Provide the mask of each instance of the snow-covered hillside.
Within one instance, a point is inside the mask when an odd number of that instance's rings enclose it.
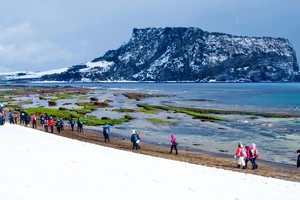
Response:
[[[66,138],[25,127],[6,123],[4,126],[0,126],[0,152],[1,156],[0,175],[0,199],[7,200],[37,200],[70,199],[75,200],[90,199],[129,199],[133,198],[148,199],[187,199],[224,200],[299,200],[300,183],[281,180],[219,169],[159,158],[86,143]]]

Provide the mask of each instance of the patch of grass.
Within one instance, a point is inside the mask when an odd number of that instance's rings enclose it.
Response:
[[[142,107],[147,110],[162,110],[170,112],[175,112],[184,113],[192,116],[196,119],[209,120],[226,120],[226,119],[221,117],[215,116],[210,115],[201,113],[202,112],[197,112],[191,109],[185,108],[181,108],[166,106],[154,106],[146,104],[138,104],[139,107]]]
[[[73,111],[83,115],[87,115],[86,114],[91,112],[91,110],[82,108],[72,108],[74,109],[70,109],[70,111]]]
[[[126,115],[125,114],[124,118],[118,119],[109,119],[103,120],[91,117],[84,118],[83,121],[84,124],[90,126],[100,126],[105,124],[106,123],[107,123],[113,126],[117,124],[121,124],[127,122],[128,122],[133,119],[134,119],[133,117]]]
[[[220,114],[224,115],[228,114],[241,115],[245,115],[260,116],[268,118],[291,118],[300,117],[300,115],[281,114],[277,113],[261,113],[257,112],[237,111],[220,110],[206,109],[188,108],[180,107],[162,106],[154,105],[142,104],[138,104],[139,107],[143,107],[145,109],[158,109],[167,111],[182,112],[196,117],[197,118],[202,119],[215,118],[215,120],[225,120],[225,118],[205,115],[204,114]],[[200,114],[202,114],[204,115],[200,115]]]
[[[91,110],[95,110],[99,108],[103,108],[110,107],[108,103],[109,102],[103,101],[105,102],[80,102],[74,103],[79,106],[83,106],[85,110],[86,109]]]
[[[76,98],[83,100],[85,100],[89,98],[89,96],[85,95],[81,95],[83,96],[79,96]]]
[[[134,109],[120,108],[118,109],[112,109],[112,111],[123,113],[125,112],[129,112],[132,113],[137,111]]]
[[[0,102],[8,102],[13,100],[11,98],[3,97],[1,99],[0,97]]]
[[[138,108],[137,109],[138,112],[142,112],[148,114],[156,114],[156,110],[153,109],[153,110],[150,109]]]
[[[170,95],[160,94],[153,94],[137,93],[123,93],[123,95],[130,99],[135,99],[139,101],[140,100],[144,98],[155,97],[167,97]]]
[[[77,117],[84,118],[84,115],[78,113],[73,111],[68,111],[55,109],[49,108],[27,108],[23,110],[31,115],[31,114],[35,113],[37,116],[38,119],[39,117],[39,113],[46,113],[50,116],[52,116],[56,118],[61,118],[66,120],[70,118],[70,117],[75,118],[79,118]]]
[[[55,98],[51,98],[50,101],[53,102],[58,101],[56,100],[66,99],[70,99],[74,98],[73,95],[73,93],[68,93],[64,94],[60,93],[59,94],[55,94],[56,97]]]
[[[18,110],[22,108],[22,105],[30,104],[34,104],[33,103],[32,101],[23,101],[19,102],[10,102],[4,106],[10,109],[13,109]]]
[[[227,119],[221,117],[209,115],[208,114],[204,114],[191,111],[183,110],[175,110],[178,112],[187,114],[193,116],[194,119],[198,119],[211,120],[219,120],[223,121]]]
[[[155,118],[144,118],[147,120],[153,123],[154,124],[159,124],[172,125],[176,125],[176,122],[173,122],[159,119]]]

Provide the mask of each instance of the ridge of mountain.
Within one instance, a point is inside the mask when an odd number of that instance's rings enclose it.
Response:
[[[104,55],[86,63],[72,66],[59,73],[47,74],[40,77],[40,81],[86,81],[90,82],[113,81],[153,81],[157,82],[170,81],[175,81],[182,82],[186,81],[199,82],[215,81],[226,82],[298,82],[300,79],[299,67],[297,61],[296,54],[291,43],[287,39],[281,38],[236,36],[224,33],[210,32],[204,31],[198,28],[190,27],[168,27],[164,28],[144,28],[140,29],[134,28],[132,36],[128,42],[122,45],[117,49],[107,51]]]

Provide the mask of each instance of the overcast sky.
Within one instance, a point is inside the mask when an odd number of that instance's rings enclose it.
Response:
[[[21,70],[32,71],[40,71],[61,68],[83,63],[103,55],[106,51],[117,48],[130,39],[133,28],[160,27],[197,27],[209,32],[222,32],[235,35],[248,36],[266,36],[287,38],[293,45],[297,53],[298,60],[300,60],[300,39],[299,35],[300,25],[300,0],[294,0],[165,0],[87,0],[83,1],[77,0],[0,0],[0,72],[9,72]]]

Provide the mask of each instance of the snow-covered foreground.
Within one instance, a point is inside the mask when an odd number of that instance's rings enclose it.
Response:
[[[300,183],[223,170],[143,155],[90,144],[49,134],[37,130],[16,125],[6,124],[0,127],[0,200],[25,200],[66,199],[79,200],[86,199],[90,200],[97,199],[198,199],[208,200],[212,199],[221,200],[293,200],[299,199]]]

